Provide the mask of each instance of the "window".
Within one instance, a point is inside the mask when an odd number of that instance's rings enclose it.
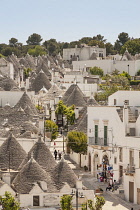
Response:
[[[104,126],[104,145],[107,146],[107,126]]]
[[[116,99],[114,99],[114,105],[116,105]]]
[[[114,164],[117,164],[117,157],[114,157]]]
[[[119,161],[122,162],[123,160],[123,150],[120,146],[119,151]]]
[[[124,103],[125,105],[129,105],[129,100],[125,100]]]
[[[98,142],[98,125],[95,125],[95,144],[99,143]]]
[[[134,152],[135,151],[131,150],[129,152],[129,159],[130,167],[133,166],[134,166]]]

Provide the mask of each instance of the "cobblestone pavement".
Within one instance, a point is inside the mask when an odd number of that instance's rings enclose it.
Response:
[[[96,178],[91,175],[90,172],[84,172],[84,171],[80,169],[75,169],[77,170],[74,170],[77,175],[82,174],[82,179],[83,183],[87,189],[95,190],[96,189],[99,187],[103,189],[104,190],[103,195],[106,201],[105,205],[103,206],[103,210],[125,210],[130,209],[133,207],[134,210],[140,210],[140,205],[130,204],[132,203],[127,202],[124,200],[118,197],[115,193],[115,192],[106,191],[107,183],[98,182]]]

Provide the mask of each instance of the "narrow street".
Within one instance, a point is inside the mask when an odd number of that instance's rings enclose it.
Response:
[[[98,182],[96,178],[91,175],[90,172],[86,172],[76,164],[73,164],[69,158],[66,160],[69,165],[74,171],[77,175],[82,174],[82,180],[84,185],[87,189],[94,190],[100,187],[101,188],[104,190],[103,193],[103,195],[106,201],[105,205],[103,206],[103,210],[128,210],[132,208],[135,210],[140,210],[140,206],[135,204],[130,204],[132,203],[127,202],[120,198],[115,194],[116,192],[106,191],[107,183]],[[58,152],[58,150],[63,151],[63,148],[65,151],[65,142],[63,145],[63,138],[64,137],[60,136],[55,140],[55,145],[54,142],[51,142],[50,147],[50,149],[53,155],[54,147]],[[57,162],[59,161],[58,159]],[[64,144],[64,148],[63,146]]]

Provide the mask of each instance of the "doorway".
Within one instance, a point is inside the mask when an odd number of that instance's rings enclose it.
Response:
[[[134,201],[134,182],[129,182],[129,201],[133,203]]]
[[[39,202],[40,204],[39,200],[39,196],[33,196],[33,206],[39,206],[40,205]]]
[[[89,152],[89,161],[88,168],[89,166],[89,171],[91,171],[91,154]]]

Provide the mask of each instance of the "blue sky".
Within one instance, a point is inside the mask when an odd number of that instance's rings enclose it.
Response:
[[[92,37],[98,34],[104,35],[105,38],[113,44],[117,38],[118,34],[122,32],[127,32],[130,37],[139,38],[140,36],[140,0],[96,0],[30,0],[0,0],[0,21],[1,19],[0,28],[0,43],[8,43],[9,39],[13,37],[17,38],[19,42],[26,44],[26,41],[31,34],[36,33],[40,34],[44,41],[54,37],[58,41],[69,41],[67,42],[78,40],[83,37]]]

